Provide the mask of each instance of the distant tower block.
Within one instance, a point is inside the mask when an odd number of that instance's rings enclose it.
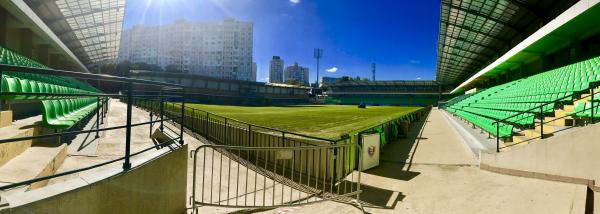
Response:
[[[372,63],[372,81],[375,81],[376,79],[375,74],[376,76],[376,64],[374,63]]]

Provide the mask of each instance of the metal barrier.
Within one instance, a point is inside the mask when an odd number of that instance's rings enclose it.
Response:
[[[215,144],[220,145],[255,147],[288,147],[311,146],[354,144],[351,138],[342,138],[335,140],[310,136],[302,134],[290,132],[268,127],[252,124],[193,108],[185,107],[185,117],[183,121],[184,128],[188,130],[192,135],[198,134],[208,140]],[[151,100],[140,101],[135,104],[156,114],[170,117],[181,111],[180,104],[163,102],[163,105]],[[353,147],[348,147],[346,153],[344,164],[334,163],[334,167],[343,167],[346,172],[351,172],[352,169],[356,169],[356,152]],[[346,175],[340,174],[338,178]]]
[[[376,132],[380,134],[380,141],[384,146],[388,142],[399,139],[401,137],[408,134],[408,129],[409,124],[413,122],[418,121],[431,110],[432,106],[428,106],[420,109],[416,111],[397,117],[374,126],[363,130],[358,132],[354,136],[354,142],[361,144],[361,136],[366,133]],[[400,133],[404,131],[406,133]]]
[[[192,151],[193,163],[193,171],[192,194],[190,201],[195,213],[198,213],[197,206],[214,206],[238,208],[272,208],[314,203],[333,200],[345,202],[352,202],[362,208],[359,201],[361,191],[360,187],[361,157],[358,161],[358,170],[352,170],[348,173],[345,168],[336,168],[334,163],[343,164],[344,156],[350,155],[347,151],[356,151],[360,154],[360,147],[355,144],[343,144],[341,145],[305,146],[291,147],[256,147],[221,145],[204,145]],[[333,175],[345,175],[339,180]]]
[[[345,199],[356,194],[358,200],[360,179],[354,180],[354,176],[360,176],[362,156],[360,150],[359,137],[352,138],[348,136],[335,140],[305,135],[253,124],[198,109],[183,106],[178,103],[146,99],[138,100],[134,104],[156,115],[172,116],[183,110],[185,115],[182,121],[183,127],[193,135],[200,135],[213,144],[200,147],[193,152],[194,162],[194,191],[191,200],[193,207],[204,205],[245,208],[268,208],[318,202],[320,201]],[[399,127],[397,121],[415,121],[432,108],[428,107],[382,123],[370,129],[382,127],[383,132],[388,132],[390,139],[398,136]],[[357,200],[353,201],[346,200],[343,202],[351,202],[361,207]],[[202,159],[198,159],[199,152]]]
[[[152,98],[158,100],[163,100],[166,98],[177,98],[181,99],[180,106],[185,106],[185,93],[184,88],[176,84],[105,75],[50,69],[26,67],[0,64],[0,78],[4,75],[3,71],[60,76],[65,76],[95,82],[105,81],[122,83],[125,94],[91,93],[69,93],[65,94],[49,93],[37,93],[3,92],[2,81],[0,81],[0,96],[5,95],[11,96],[16,95],[43,97],[98,97],[97,101],[96,122],[95,126],[87,130],[58,130],[54,133],[23,137],[4,139],[0,139],[0,144],[29,140],[71,137],[79,134],[92,133],[96,133],[96,137],[99,137],[99,133],[120,129],[125,129],[126,133],[124,145],[125,149],[125,153],[122,157],[85,167],[14,183],[0,186],[0,191],[7,190],[62,176],[76,173],[96,168],[120,161],[123,161],[123,170],[129,170],[131,166],[130,158],[139,154],[171,144],[178,140],[180,145],[184,144],[183,137],[183,128],[174,132],[178,135],[173,140],[156,145],[134,152],[131,151],[131,145],[132,127],[147,125],[151,125],[155,123],[160,123],[162,129],[164,121],[176,121],[182,124],[183,114],[186,112],[182,111],[177,115],[171,115],[166,118],[162,117],[156,120],[150,119],[150,121],[136,123],[132,123],[132,107],[135,100]],[[103,118],[107,115],[109,110],[108,103],[108,98],[122,98],[127,104],[126,125],[100,128],[99,124],[105,123]],[[143,84],[143,89],[159,88],[160,91],[167,90],[167,91],[178,90],[182,93],[168,95],[160,94],[148,94],[147,91],[138,90],[134,90],[135,85],[139,86]]]

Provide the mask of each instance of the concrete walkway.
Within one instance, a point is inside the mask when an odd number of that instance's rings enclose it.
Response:
[[[480,170],[477,166],[473,154],[460,138],[447,119],[442,114],[441,110],[433,109],[425,121],[412,127],[410,138],[394,142],[385,146],[380,166],[364,172],[362,178],[364,192],[360,199],[372,206],[364,208],[370,213],[584,213],[586,187],[584,186],[503,175]],[[335,202],[325,202],[318,204],[266,211],[265,213],[361,213],[358,209],[352,206]]]

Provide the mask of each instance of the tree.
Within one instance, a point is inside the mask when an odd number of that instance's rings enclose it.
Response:
[[[167,65],[165,70],[167,71],[165,72],[178,73],[182,73],[182,72],[179,65],[172,64],[168,64],[170,65]]]
[[[339,81],[342,82],[347,81],[351,81],[352,79],[352,77],[346,76],[342,76]]]
[[[131,71],[132,66],[131,62],[127,60],[121,62],[116,66],[114,75],[121,76],[127,76],[127,75],[130,69]]]

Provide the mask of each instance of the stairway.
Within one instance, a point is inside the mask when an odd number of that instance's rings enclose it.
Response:
[[[45,176],[53,175],[66,157],[67,153],[67,144],[58,143],[56,140],[27,140],[16,142],[0,143],[0,186],[3,186]],[[41,115],[13,122],[11,125],[0,128],[0,135],[5,139],[34,136],[40,134],[40,127]],[[34,183],[33,184],[9,190],[8,193],[21,192],[42,187],[48,183],[48,180]]]
[[[588,119],[584,118],[575,118],[569,115],[575,112],[575,106],[579,103],[585,103],[591,101],[591,88],[589,93],[580,94],[581,99],[576,100],[571,104],[566,104],[562,106],[562,109],[555,109],[553,115],[544,117],[545,124],[543,126],[544,138],[552,137],[558,132],[580,124],[585,124]],[[533,128],[521,130],[514,132],[512,138],[504,140],[501,151],[506,151],[540,140],[541,130],[540,121],[536,119],[536,126]],[[595,93],[600,92],[600,86],[593,89]]]

